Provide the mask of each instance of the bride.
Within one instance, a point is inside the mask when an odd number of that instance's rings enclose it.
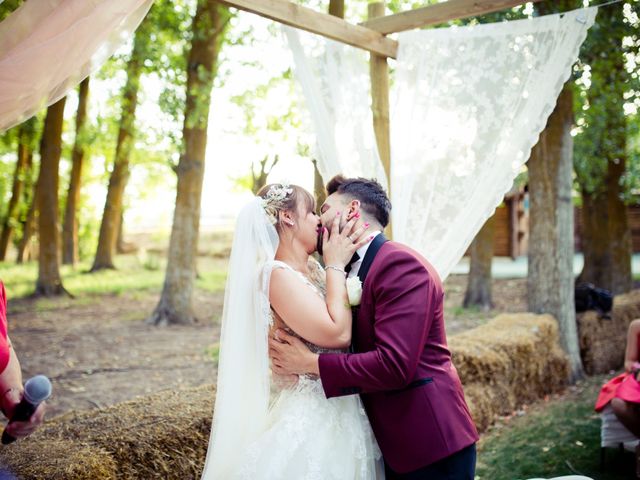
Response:
[[[354,230],[355,218],[348,221],[340,233],[322,231],[311,193],[295,185],[273,184],[263,188],[238,216],[230,260],[223,315],[216,400],[212,428],[203,479],[352,479],[365,480],[385,477],[382,458],[358,395],[329,399],[325,397],[319,378],[307,375],[288,379],[276,378],[271,381],[268,356],[268,335],[279,327],[300,338],[315,352],[345,352],[350,345],[352,317],[346,290],[344,267],[357,249],[369,241],[364,232],[367,226]],[[310,256],[316,248],[321,233],[326,271]]]

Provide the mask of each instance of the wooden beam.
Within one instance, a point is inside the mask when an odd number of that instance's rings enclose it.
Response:
[[[508,9],[526,3],[521,0],[450,0],[445,2],[407,11],[401,13],[368,20],[361,25],[385,35],[396,32],[404,31],[447,22],[455,19],[471,17]],[[542,0],[529,0],[537,3]]]
[[[340,18],[321,13],[311,9],[297,5],[287,0],[219,0],[222,4],[265,17],[296,28],[314,33],[386,57],[396,58],[398,47],[397,42],[384,36],[380,33],[362,26],[352,24]]]
[[[390,139],[389,80],[389,69],[386,57],[371,53],[370,58],[370,66],[371,88],[373,121],[373,125],[380,158],[387,178],[387,193],[391,198],[391,162]],[[368,4],[368,14],[369,18],[373,18],[384,15],[385,8],[383,2],[377,2]],[[392,226],[390,222],[385,231],[388,238],[392,240]]]

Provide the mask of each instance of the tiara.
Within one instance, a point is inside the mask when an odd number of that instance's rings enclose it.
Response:
[[[284,201],[287,197],[289,195],[293,193],[293,189],[286,182],[281,184],[276,184],[271,186],[267,192],[266,196],[262,200],[262,206],[271,224],[275,225],[278,221],[278,211],[284,209]]]

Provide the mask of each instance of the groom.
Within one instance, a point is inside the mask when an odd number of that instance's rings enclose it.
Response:
[[[356,353],[338,354],[314,354],[298,339],[281,330],[276,331],[277,340],[270,339],[273,372],[284,375],[309,373],[319,375],[327,398],[360,394],[384,458],[387,479],[474,480],[477,433],[465,401],[461,383],[447,347],[443,314],[443,289],[438,275],[429,262],[418,253],[404,245],[387,240],[381,232],[388,223],[391,205],[381,185],[373,180],[336,176],[327,184],[328,197],[321,207],[321,222],[330,229],[337,212],[348,212],[350,217],[360,213],[360,221],[371,224],[366,235],[375,235],[370,243],[360,248],[347,268],[349,277],[358,276],[363,285],[361,301],[353,320],[352,350]]]

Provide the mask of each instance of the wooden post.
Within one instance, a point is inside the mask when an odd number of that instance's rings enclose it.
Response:
[[[371,91],[372,99],[373,123],[379,154],[387,177],[387,190],[389,197],[391,196],[390,133],[389,108],[389,71],[386,57],[371,53],[370,58]],[[368,5],[368,15],[370,19],[384,16],[385,12],[384,2],[376,2]],[[392,239],[392,226],[390,222],[385,232],[388,238]]]
[[[316,201],[317,208],[319,209],[323,204],[326,199],[326,195],[325,182],[319,171],[317,161],[316,159],[312,159],[314,170],[314,194]],[[330,0],[329,7],[329,15],[344,19],[344,0]]]
[[[344,13],[345,9],[344,0],[330,0],[329,10],[329,14],[333,16],[340,17],[338,18],[344,19]]]

